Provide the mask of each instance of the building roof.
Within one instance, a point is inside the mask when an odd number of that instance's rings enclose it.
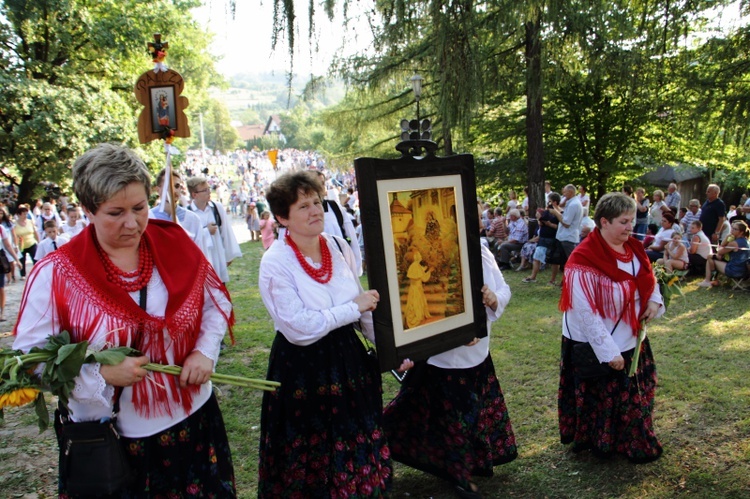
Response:
[[[652,171],[646,173],[639,178],[648,184],[660,187],[665,187],[672,183],[678,184],[685,181],[705,177],[705,169],[697,166],[681,164],[676,166],[664,165],[658,167]]]
[[[245,125],[236,127],[237,132],[242,140],[245,141],[256,139],[262,137],[264,133],[265,126],[261,124],[256,125]]]

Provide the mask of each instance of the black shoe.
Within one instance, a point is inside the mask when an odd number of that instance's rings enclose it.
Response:
[[[505,263],[502,263],[498,265],[499,270],[503,271],[512,269],[510,265]]]

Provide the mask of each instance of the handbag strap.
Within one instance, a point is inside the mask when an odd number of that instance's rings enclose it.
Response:
[[[115,390],[113,409],[112,413],[114,418],[119,413],[120,407],[119,402],[123,390],[122,387],[116,387]],[[139,291],[139,305],[145,312],[147,304],[147,285],[144,285]],[[70,414],[66,406],[61,403],[58,403],[58,410],[59,410],[61,419],[63,423],[68,422],[70,418]],[[140,335],[140,331],[136,335],[137,339]]]

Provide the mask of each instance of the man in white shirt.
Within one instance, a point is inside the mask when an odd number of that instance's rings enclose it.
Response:
[[[581,221],[583,217],[583,208],[576,193],[576,188],[571,184],[567,184],[562,191],[563,196],[566,200],[564,212],[561,213],[558,207],[553,205],[549,209],[550,213],[558,219],[558,227],[556,237],[556,247],[554,253],[556,263],[551,264],[552,271],[551,275],[550,284],[556,285],[555,280],[559,269],[564,270],[564,266],[568,258],[579,242]]]
[[[206,257],[210,262],[210,257],[209,248],[210,240],[203,228],[200,217],[195,213],[187,209],[182,207],[179,202],[176,204],[177,222],[201,250]],[[168,200],[150,209],[149,218],[172,221],[171,209],[173,208]],[[172,176],[173,190],[175,197],[179,200],[184,185],[180,176],[176,171],[172,170]],[[167,171],[163,168],[158,174],[156,178],[157,191],[163,196],[164,180]]]
[[[674,208],[678,213],[681,206],[681,194],[677,191],[677,187],[675,183],[670,183],[668,187],[668,193],[665,197],[665,207],[661,207],[663,212],[670,211]]]
[[[205,177],[192,177],[186,182],[192,201],[188,208],[199,216],[204,233],[210,242],[211,246],[208,252],[210,256],[208,259],[212,264],[220,279],[225,283],[229,281],[228,267],[234,259],[242,255],[231,225],[226,216],[226,212],[223,206],[218,202],[211,201],[211,189]]]

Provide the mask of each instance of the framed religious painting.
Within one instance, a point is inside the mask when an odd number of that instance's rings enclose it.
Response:
[[[141,112],[138,121],[138,131],[140,143],[146,143],[155,139],[163,139],[168,136],[189,137],[190,131],[187,118],[184,111],[189,105],[188,99],[180,95],[184,88],[184,82],[180,74],[175,71],[170,69],[163,71],[147,71],[140,76],[135,85],[135,93],[138,100],[144,107]]]
[[[474,338],[486,336],[486,312],[482,303],[482,266],[473,155],[459,155],[448,157],[427,156],[423,158],[405,157],[393,160],[366,158],[355,159],[355,166],[369,287],[378,291],[381,299],[373,315],[378,356],[382,371],[396,369],[405,358],[417,361],[468,343]]]

